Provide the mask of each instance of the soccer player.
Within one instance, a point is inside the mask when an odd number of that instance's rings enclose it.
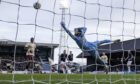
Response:
[[[59,72],[62,73],[66,73],[66,62],[67,54],[65,49],[61,55],[60,54],[60,59]]]
[[[66,65],[67,65],[67,71],[70,75],[71,71],[71,70],[73,62],[73,54],[71,50],[67,58],[67,62],[68,61]]]
[[[108,68],[108,67],[100,58],[98,50],[97,51],[98,46],[102,45],[101,44],[113,42],[110,40],[105,40],[92,42],[88,42],[85,37],[85,33],[87,29],[88,28],[84,27],[75,28],[74,31],[75,34],[73,35],[66,27],[64,22],[61,22],[61,25],[64,30],[68,33],[73,40],[75,40],[75,41],[82,51],[86,51],[92,56],[94,56],[92,57],[96,60],[95,61],[105,66],[105,69],[109,69]],[[116,42],[120,41],[118,40],[114,41]],[[109,70],[105,70],[107,71]]]
[[[62,54],[60,56],[60,61],[62,62],[66,62],[67,54],[65,49]]]
[[[128,57],[124,60],[127,60],[127,63],[128,73],[132,72],[131,71],[131,67],[133,60],[134,57],[130,50],[128,50]]]
[[[26,65],[26,69],[30,69],[29,68],[30,65],[32,68],[33,66],[34,65],[31,66],[32,63],[33,65],[33,59],[34,61],[35,53],[36,45],[34,41],[34,40],[33,36],[30,40],[30,43],[27,43],[25,46],[26,51],[27,50],[26,54],[26,58],[28,62],[27,67]]]
[[[107,65],[108,65],[108,58],[106,54],[104,53],[106,52],[103,52],[101,58],[102,61]],[[107,70],[106,73],[107,75]]]
[[[73,54],[71,50],[67,58],[68,62],[72,62],[73,60]]]
[[[104,53],[106,52],[103,52],[101,58],[103,62],[107,65],[108,63],[108,58],[106,54]]]

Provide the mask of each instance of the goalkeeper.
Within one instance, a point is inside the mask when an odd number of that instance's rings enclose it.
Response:
[[[103,65],[104,65],[106,70],[104,71],[109,71],[107,70],[108,68],[108,67],[100,58],[98,50],[97,49],[99,45],[100,47],[100,45],[105,43],[109,43],[113,42],[110,40],[105,40],[92,42],[88,42],[85,37],[85,33],[87,29],[88,28],[84,27],[75,28],[74,31],[75,34],[73,35],[66,27],[64,22],[61,22],[61,25],[65,31],[69,34],[72,39],[75,40],[75,41],[82,51],[87,51],[92,57],[93,55],[93,57],[95,60],[95,62],[99,63]],[[121,41],[119,40],[115,40],[117,41],[113,41],[115,42]]]

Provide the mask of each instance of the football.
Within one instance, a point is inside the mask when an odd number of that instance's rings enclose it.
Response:
[[[37,2],[33,4],[33,7],[36,9],[40,9],[41,8],[41,4],[38,2]]]

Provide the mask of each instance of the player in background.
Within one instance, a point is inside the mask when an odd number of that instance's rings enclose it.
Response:
[[[33,36],[30,40],[30,42],[25,45],[26,52],[26,56],[27,64],[26,69],[29,70],[32,66],[32,70],[33,70],[34,64],[33,65],[35,54],[36,45],[34,41],[34,40]]]
[[[101,58],[102,61],[107,65],[108,65],[108,58],[106,54],[104,53],[106,52],[103,52]],[[106,72],[106,74],[107,74],[107,73]]]
[[[124,60],[128,62],[127,63],[128,73],[132,72],[131,71],[131,67],[133,60],[134,57],[131,51],[129,49],[128,51],[128,55],[126,59]]]

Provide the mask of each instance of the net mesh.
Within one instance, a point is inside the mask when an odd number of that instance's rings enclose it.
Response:
[[[138,73],[139,69],[139,62],[135,59],[139,59],[138,55],[139,55],[138,41],[139,41],[140,13],[139,0],[69,0],[69,8],[65,9],[60,8],[60,0],[31,0],[27,1],[23,0],[1,0],[0,7],[0,23],[1,27],[0,30],[1,34],[0,38],[6,38],[12,40],[14,40],[15,44],[14,46],[12,55],[8,57],[1,56],[0,62],[5,64],[6,67],[4,69],[2,63],[0,66],[1,72],[8,71],[9,74],[1,74],[4,78],[0,78],[0,82],[9,84],[14,83],[22,84],[26,83],[33,84],[98,84],[103,83],[112,84],[116,84],[120,83],[125,84],[130,84],[132,83],[139,84],[139,76],[135,73]],[[73,51],[74,55],[74,61],[75,61],[81,64],[78,68],[79,71],[75,72],[72,72],[72,74],[64,73],[66,74],[53,74],[53,72],[49,72],[49,74],[45,74],[42,76],[38,72],[36,73],[34,69],[27,75],[23,75],[21,79],[19,77],[22,75],[17,75],[17,70],[16,66],[19,64],[24,64],[30,62],[23,58],[17,56],[18,48],[18,41],[27,41],[29,37],[34,37],[36,42],[50,43],[51,49],[54,43],[59,43],[59,49],[56,49],[55,54],[52,50],[50,53],[50,58],[53,58],[53,54],[55,56],[54,59],[57,62],[59,59],[58,66],[58,70],[60,63],[60,55],[65,49],[69,54],[69,51]],[[109,44],[99,47],[98,51],[102,51],[107,52],[108,58],[109,74],[106,76],[102,65],[94,63],[94,59],[86,57],[86,53],[81,53],[81,50],[75,43],[67,34],[60,25],[61,21],[65,22],[68,29],[73,33],[75,28],[80,27],[87,27],[87,31],[85,35],[88,41],[95,42],[93,41],[98,41],[106,39],[113,40],[120,39],[121,42],[114,44]],[[41,8],[37,10],[33,8],[33,4],[38,1],[41,5]],[[133,62],[129,64],[129,50],[131,50],[133,57]],[[42,63],[41,61],[33,60],[33,62]],[[81,56],[79,57],[83,59],[76,59],[76,56]],[[25,70],[25,66],[21,66],[22,70]],[[32,67],[35,68],[35,64],[33,64]],[[125,75],[130,73],[133,75]],[[87,62],[87,65],[82,64]],[[53,66],[50,65],[51,70]],[[10,74],[11,77],[7,78]],[[21,61],[17,61],[18,58]],[[84,58],[88,58],[85,60]],[[131,65],[131,67],[127,66]]]

